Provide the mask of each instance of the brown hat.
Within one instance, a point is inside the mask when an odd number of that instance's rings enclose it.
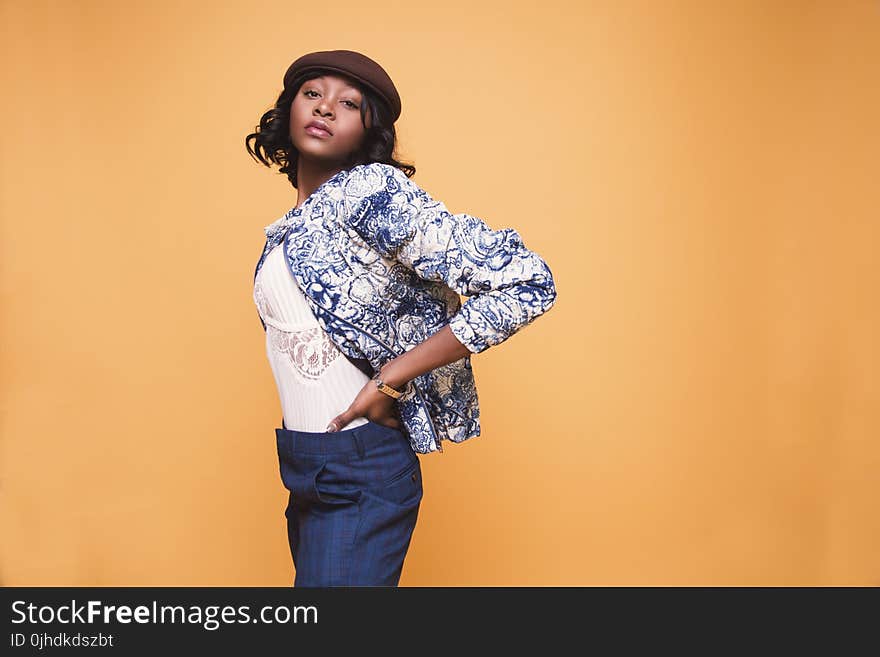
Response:
[[[358,52],[348,50],[315,51],[301,56],[291,64],[284,76],[284,87],[288,88],[294,78],[305,71],[313,69],[322,69],[347,75],[364,84],[385,100],[391,110],[392,122],[397,120],[401,113],[401,102],[400,97],[389,75],[377,62]]]

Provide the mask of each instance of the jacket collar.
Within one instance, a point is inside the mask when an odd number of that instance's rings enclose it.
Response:
[[[281,217],[263,228],[267,237],[271,237],[276,231],[286,226],[295,218],[300,215],[322,194],[333,184],[342,179],[349,171],[348,169],[343,169],[334,174],[315,189],[300,207],[295,206],[290,209]]]

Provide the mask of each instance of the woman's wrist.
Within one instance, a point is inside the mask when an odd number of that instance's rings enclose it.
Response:
[[[377,375],[384,383],[398,391],[402,392],[409,380],[405,378],[399,373],[399,368],[394,366],[394,361],[392,360],[381,367]]]

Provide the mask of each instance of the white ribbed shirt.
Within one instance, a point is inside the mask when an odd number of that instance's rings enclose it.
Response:
[[[370,378],[342,354],[317,321],[287,266],[282,241],[267,255],[254,283],[254,300],[266,327],[266,344],[267,354],[276,383],[281,404],[284,424],[287,429],[314,432],[326,432],[329,421],[346,410]],[[352,428],[367,423],[367,418],[359,416],[340,429]]]

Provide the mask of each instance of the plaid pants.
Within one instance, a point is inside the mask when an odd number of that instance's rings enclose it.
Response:
[[[404,561],[416,523],[423,492],[419,459],[403,431],[369,421],[359,426],[335,432],[305,432],[276,427],[281,480],[290,492],[286,512],[289,544],[295,572],[294,587],[369,586],[398,586]]]

